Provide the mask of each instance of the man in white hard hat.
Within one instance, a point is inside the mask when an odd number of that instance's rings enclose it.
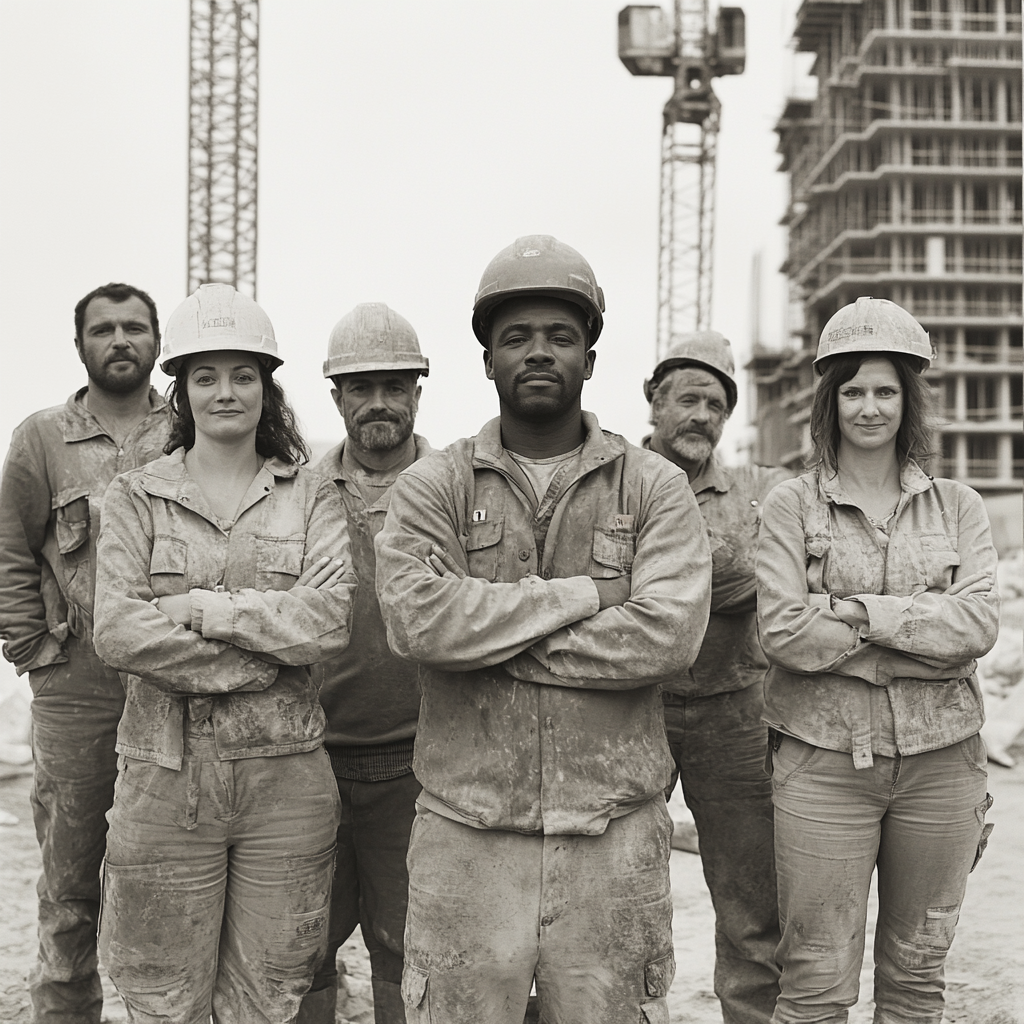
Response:
[[[674,973],[669,865],[671,826],[663,794],[672,774],[657,683],[685,672],[698,650],[709,608],[710,562],[706,534],[685,476],[665,461],[602,429],[581,407],[581,390],[593,370],[604,305],[592,269],[578,252],[548,235],[524,236],[498,254],[484,272],[472,314],[487,376],[496,385],[500,414],[478,433],[412,465],[395,483],[386,524],[377,541],[377,586],[392,651],[419,664],[422,697],[413,768],[422,786],[409,851],[410,889],[402,992],[409,1022],[522,1024],[532,983],[536,985],[541,1019],[556,1024],[668,1020],[666,995]]]
[[[150,385],[150,374],[161,346],[156,306],[147,293],[124,283],[110,283],[87,294],[75,307],[75,346],[89,381],[62,405],[34,413],[14,431],[0,486],[0,634],[5,642],[3,653],[21,675],[28,671],[32,693],[32,734],[35,774],[31,800],[43,865],[39,886],[39,953],[29,978],[34,1023],[84,1024],[101,1020],[103,994],[97,967],[96,934],[100,892],[99,872],[117,768],[116,731],[126,696],[118,675],[97,658],[93,645],[93,603],[100,510],[106,486],[117,475],[158,458],[170,433],[166,403]]]
[[[375,591],[374,540],[385,522],[393,484],[400,473],[431,450],[426,440],[413,432],[421,389],[417,379],[430,371],[411,323],[383,303],[363,303],[344,316],[332,330],[323,374],[333,382],[332,396],[345,424],[347,437],[323,457],[316,469],[335,481],[347,511],[351,548],[359,586],[354,608],[351,643],[343,655],[321,666],[323,677],[320,699],[328,718],[325,741],[341,794],[342,813],[331,907],[329,952],[302,1004],[298,1024],[334,1024],[338,985],[336,953],[359,923],[370,954],[375,1024],[401,1024],[405,1017],[400,991],[408,885],[406,854],[420,786],[412,772],[413,746],[420,701],[416,666],[390,653]]]
[[[757,637],[754,559],[761,504],[769,490],[790,475],[786,470],[753,466],[726,467],[714,454],[738,397],[730,342],[717,331],[699,331],[680,336],[644,386],[654,432],[643,443],[686,472],[708,530],[712,556],[712,600],[709,624],[697,659],[689,669],[664,682],[662,696],[669,742],[686,803],[694,815],[704,872],[716,912],[715,988],[726,1024],[768,1024],[779,989],[775,953],[780,937],[776,892],[771,784],[764,769],[768,730],[761,720],[764,709],[763,680],[768,667]]]

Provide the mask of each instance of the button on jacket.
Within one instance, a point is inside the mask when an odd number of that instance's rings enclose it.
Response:
[[[308,666],[341,653],[348,642],[354,573],[326,591],[296,586],[299,575],[321,556],[341,557],[351,566],[345,517],[335,485],[308,469],[268,459],[244,496],[234,523],[221,527],[184,466],[184,448],[113,481],[106,495],[97,575],[96,648],[103,660],[126,675],[127,702],[118,733],[118,753],[178,770],[182,764],[184,715],[198,721],[212,719],[219,757],[229,759],[306,752],[321,745],[325,719]],[[150,601],[158,596],[191,595],[191,629],[176,625]]]
[[[420,663],[422,696],[414,766],[429,808],[476,827],[548,834],[602,834],[611,818],[629,813],[660,793],[672,775],[658,684],[687,670],[697,654],[707,621],[710,598],[710,557],[703,522],[684,474],[667,461],[599,428],[596,418],[584,412],[586,439],[579,457],[560,466],[538,506],[527,477],[502,448],[499,418],[489,422],[476,438],[465,439],[410,466],[395,483],[386,524],[377,541],[377,586],[390,644],[397,655]],[[594,579],[608,579],[632,573],[630,601],[601,611]],[[437,576],[424,564],[434,544],[451,555],[468,575],[465,579]]]
[[[997,559],[982,498],[970,488],[952,480],[930,478],[912,461],[901,472],[902,492],[888,537],[869,523],[865,515],[842,491],[836,478],[810,473],[778,485],[765,501],[757,556],[758,620],[763,648],[771,665],[765,683],[767,724],[816,746],[853,753],[855,768],[872,765],[872,734],[878,735],[878,715],[890,716],[898,753],[908,755],[952,745],[977,733],[984,719],[974,660],[993,647],[998,627],[997,591],[961,597],[942,593],[954,582],[981,571],[994,574]],[[863,602],[870,624],[858,630],[839,620],[828,608],[827,594]],[[871,696],[874,687],[884,687],[888,701]]]
[[[100,508],[105,490],[114,477],[158,458],[169,435],[169,418],[166,403],[153,388],[149,392],[151,412],[131,431],[120,448],[84,405],[88,388],[82,388],[61,405],[33,414],[14,431],[0,486],[0,633],[6,641],[3,652],[19,673],[68,661],[62,647],[69,634],[91,644],[97,537],[100,529]]]

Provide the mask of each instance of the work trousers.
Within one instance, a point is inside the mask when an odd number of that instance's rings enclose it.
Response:
[[[370,956],[375,1024],[405,1024],[405,1014],[400,992],[404,959],[403,948],[408,900],[408,874],[406,862],[411,828],[416,814],[416,800],[421,788],[412,772],[394,779],[372,783],[337,778],[341,804],[341,821],[337,833],[337,854],[330,910],[329,942],[324,963],[314,978],[309,996],[338,985],[336,958],[338,949],[348,940],[358,923]],[[309,1024],[333,1024],[333,1014],[322,1023],[311,1013],[303,1013]]]
[[[39,943],[37,960],[28,977],[35,1024],[100,1024],[103,998],[97,963],[97,927],[100,905],[100,870],[107,830],[106,813],[111,806],[117,769],[116,733],[125,698],[119,675],[98,660],[91,646],[71,637],[66,646],[69,661],[29,672],[33,693],[31,739],[35,767],[31,803],[43,867],[38,884]]]
[[[985,813],[992,800],[986,794],[985,746],[978,735],[951,746],[915,755],[888,757],[874,755],[874,766],[855,770],[851,754],[816,747],[787,735],[774,755],[773,789],[776,812],[776,851],[783,938],[778,952],[782,966],[781,993],[773,1020],[777,1024],[844,1024],[857,997],[864,951],[867,904],[873,870],[878,870],[878,906],[874,950],[874,1024],[939,1024],[943,1014],[943,970],[970,872],[986,840]]]
[[[779,991],[779,972],[775,955],[780,938],[776,886],[771,781],[766,772],[767,730],[761,719],[764,708],[763,688],[758,684],[741,690],[707,696],[684,696],[663,692],[667,735],[687,806],[694,816],[703,871],[714,905],[716,953],[713,988],[720,1001],[725,1024],[769,1024]]]
[[[611,820],[604,835],[534,835],[472,828],[418,806],[409,851],[410,890],[402,990],[409,1024],[522,1024],[532,983],[536,980],[541,1019],[547,1024],[668,1024],[667,993],[674,974],[671,925],[672,905],[669,864],[672,824],[661,796],[628,815]]]
[[[338,810],[337,789],[325,751],[219,761],[212,736],[190,737],[180,772],[124,757],[110,814],[100,938],[104,962],[127,1007],[130,1021],[148,1024],[207,1024],[212,1013],[215,1024],[281,1024],[292,1021],[324,954]]]

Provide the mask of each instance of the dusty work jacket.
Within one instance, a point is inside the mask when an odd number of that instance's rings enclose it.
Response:
[[[390,487],[372,505],[367,505],[354,482],[348,479],[343,462],[344,441],[325,455],[315,469],[335,482],[346,510],[353,563],[359,584],[354,603],[351,642],[343,654],[319,665],[316,672],[324,677],[319,698],[328,718],[324,743],[329,746],[369,746],[410,739],[415,735],[420,699],[416,664],[397,658],[389,648],[374,585],[376,570],[374,541],[383,526],[391,499]],[[418,461],[433,450],[423,437],[415,436],[415,456]]]
[[[710,597],[710,556],[700,514],[683,472],[664,459],[600,429],[594,416],[584,412],[586,438],[580,457],[561,466],[538,506],[528,479],[501,446],[500,419],[491,420],[475,438],[465,439],[412,465],[396,480],[386,524],[377,541],[377,586],[389,641],[396,654],[420,663],[422,698],[414,765],[428,807],[477,827],[547,834],[602,834],[609,819],[626,814],[662,792],[672,771],[657,683],[686,671],[696,655],[707,622]],[[600,611],[595,579],[613,578],[631,573],[631,597],[625,605]],[[424,563],[435,545],[453,557],[467,577],[438,576]]]
[[[82,388],[61,405],[32,414],[14,431],[0,486],[0,634],[5,639],[4,656],[14,664],[18,673],[68,661],[62,647],[69,634],[90,643],[92,639],[96,551],[102,497],[113,477],[159,457],[170,433],[167,405],[154,389],[150,390],[151,411],[118,446],[84,404],[88,388]]]
[[[268,459],[243,498],[234,523],[221,525],[184,466],[184,448],[115,480],[107,491],[98,555],[95,650],[103,660],[126,675],[127,702],[118,731],[118,752],[174,769],[181,768],[185,715],[196,721],[212,720],[219,756],[228,759],[306,752],[321,745],[325,719],[308,666],[340,653],[348,643],[354,573],[327,591],[295,586],[299,575],[321,556],[341,557],[351,566],[345,517],[334,485],[311,470]],[[151,602],[153,598],[182,594],[191,596],[191,629],[176,625]]]
[[[814,472],[778,485],[764,505],[757,560],[758,616],[762,644],[771,666],[765,682],[767,724],[816,746],[852,752],[855,768],[872,765],[878,736],[893,735],[898,753],[913,754],[947,746],[976,734],[984,719],[974,660],[993,647],[998,627],[997,591],[963,597],[943,594],[952,583],[980,571],[995,573],[996,558],[983,501],[973,489],[952,480],[930,478],[912,461],[901,472],[902,494],[887,536],[868,522],[866,515],[841,491],[837,479]],[[867,610],[870,624],[857,630],[830,612],[828,595],[859,600]]]
[[[744,689],[752,685],[762,685],[768,665],[758,639],[756,615],[756,583],[754,563],[762,503],[773,486],[792,476],[787,469],[752,466],[730,467],[721,465],[713,454],[698,478],[690,481],[708,533],[712,562],[712,593],[709,623],[697,658],[689,672],[664,684],[662,689],[685,696],[705,696]],[[650,438],[644,438],[644,448],[650,448]]]

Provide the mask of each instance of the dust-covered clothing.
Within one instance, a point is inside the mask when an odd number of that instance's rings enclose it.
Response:
[[[117,673],[97,659],[92,644],[96,545],[103,494],[114,476],[159,457],[170,432],[166,402],[151,388],[149,413],[118,445],[86,407],[88,388],[82,388],[62,405],[33,414],[14,431],[0,484],[0,635],[5,640],[3,653],[20,674],[28,672],[32,692],[32,739],[35,776],[31,801],[43,861],[39,887],[39,957],[29,976],[34,1015],[38,1021],[100,1021],[102,990],[96,964],[96,930],[100,897],[99,874],[116,771],[116,728],[124,702],[124,691]]]
[[[414,766],[424,790],[419,807],[453,823],[484,831],[478,843],[516,843],[541,858],[557,836],[585,862],[584,848],[596,850],[615,824],[654,813],[672,771],[657,684],[688,669],[700,646],[710,603],[710,558],[705,531],[684,474],[661,458],[601,430],[595,418],[584,412],[585,442],[579,458],[562,463],[539,502],[527,477],[502,447],[499,418],[477,434],[413,464],[394,485],[389,515],[377,542],[377,587],[392,650],[421,664],[422,698]],[[499,945],[502,888],[484,885],[463,899],[464,872],[436,876],[436,865],[417,853],[415,826],[410,856],[410,913],[420,924],[407,930],[405,1001],[410,1017],[424,997],[416,977],[445,971],[446,956],[458,956],[457,921],[466,920],[473,933],[491,928]],[[644,954],[652,965],[672,953],[670,905],[650,923]],[[613,579],[631,574],[631,594],[626,604],[600,610],[595,579]],[[634,956],[613,937],[583,958],[597,974]],[[437,546],[467,574],[438,576],[425,561]],[[507,994],[525,1004],[533,971],[524,965]],[[624,1018],[620,992],[590,1020]],[[578,906],[592,877],[564,889],[566,906]],[[650,846],[667,885],[668,846]],[[589,1012],[601,1004],[596,980],[583,1005]],[[610,895],[616,881],[603,873],[596,880]],[[539,971],[540,945],[536,934],[532,956]],[[470,1006],[456,1020],[479,1020]],[[540,914],[532,897],[526,913]]]
[[[901,496],[887,529],[878,528],[842,490],[837,478],[817,471],[779,485],[765,502],[757,561],[759,626],[770,668],[766,683],[766,719],[778,732],[773,753],[782,968],[781,990],[773,1021],[777,1024],[844,1020],[856,997],[863,940],[862,922],[873,868],[878,870],[879,909],[876,930],[875,1019],[888,1022],[941,1020],[943,969],[969,873],[987,838],[984,747],[977,735],[983,716],[974,663],[994,642],[999,618],[996,590],[962,596],[944,593],[953,583],[982,571],[994,574],[996,557],[981,496],[960,482],[930,479],[911,461],[901,471]],[[845,624],[830,609],[830,597],[861,601],[870,621],[858,629]]]
[[[220,1021],[292,1020],[326,948],[331,867],[339,812],[336,784],[322,745],[324,718],[309,666],[343,651],[347,643],[354,585],[344,513],[335,486],[310,470],[268,459],[252,481],[231,523],[218,521],[187,469],[182,449],[116,481],[108,491],[99,546],[97,648],[102,658],[127,675],[127,702],[118,733],[121,770],[110,815],[102,939],[115,980],[134,1020],[197,1024],[214,1011]],[[323,557],[341,557],[348,568],[341,581],[324,590],[297,585],[300,574]],[[191,629],[174,623],[152,600],[168,595],[190,595]],[[183,976],[190,979],[187,996],[177,997]],[[166,919],[175,923],[171,942]]]

